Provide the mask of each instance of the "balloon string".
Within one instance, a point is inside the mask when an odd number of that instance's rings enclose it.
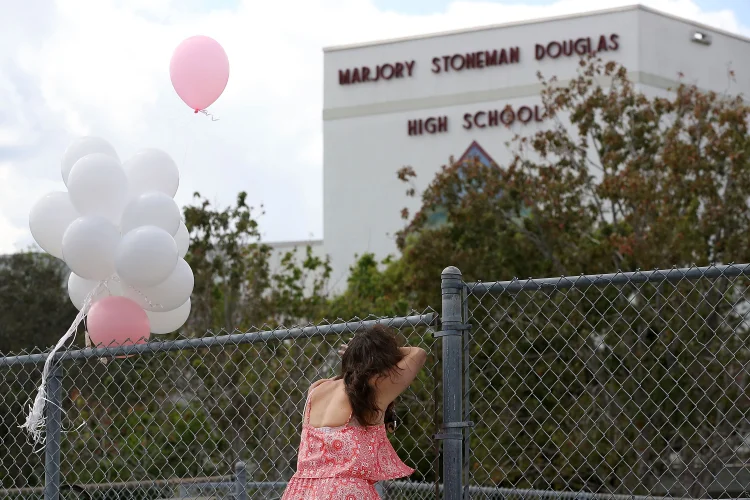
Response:
[[[120,283],[121,287],[126,287],[134,292],[142,298],[147,305],[152,309],[163,309],[164,305],[151,301],[148,296],[138,289],[130,285],[123,283],[119,276],[115,275],[110,278],[110,280],[115,282]],[[109,295],[112,295],[111,290]],[[106,283],[105,281],[105,286],[107,286]]]
[[[29,406],[29,411],[25,423],[19,427],[26,430],[37,445],[44,445],[46,439],[45,435],[46,423],[45,409],[47,404],[56,405],[47,398],[47,383],[49,375],[56,363],[55,354],[63,348],[68,349],[74,344],[78,326],[82,323],[86,324],[87,317],[95,297],[105,289],[109,295],[113,295],[108,281],[113,281],[124,285],[116,274],[107,280],[100,281],[84,299],[81,309],[68,330],[57,343],[48,355],[43,369],[41,382],[36,396]],[[145,294],[133,287],[127,286],[138,294],[152,309],[163,308],[161,304],[152,302]]]
[[[45,431],[46,425],[45,408],[47,403],[51,403],[47,397],[47,382],[54,365],[59,361],[55,359],[55,354],[63,348],[68,348],[73,345],[78,327],[85,319],[89,311],[94,296],[102,290],[104,283],[100,282],[85,298],[81,309],[68,330],[60,339],[48,355],[42,373],[42,379],[35,398],[30,406],[26,421],[19,427],[27,430],[33,440],[37,445],[41,445],[45,443]]]
[[[214,115],[213,115],[206,110],[204,109],[202,110],[195,110],[195,113],[201,113],[211,118],[212,121],[219,121],[219,119],[214,117]]]

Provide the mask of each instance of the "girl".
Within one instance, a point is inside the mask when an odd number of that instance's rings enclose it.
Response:
[[[316,381],[310,388],[303,415],[303,424],[296,472],[289,483],[281,500],[375,500],[380,498],[373,487],[376,482],[410,476],[414,471],[399,459],[386,434],[386,421],[395,429],[394,400],[409,386],[425,363],[426,353],[423,349],[414,347],[399,347],[395,333],[381,324],[356,335],[349,343],[341,348],[342,358],[341,374],[335,378]]]

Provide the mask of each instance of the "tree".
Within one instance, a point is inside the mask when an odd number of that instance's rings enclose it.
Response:
[[[469,279],[491,276],[565,275],[681,264],[745,261],[750,257],[750,213],[746,201],[750,186],[750,172],[747,168],[750,153],[746,119],[748,109],[741,97],[729,97],[681,83],[671,97],[648,97],[636,89],[623,66],[594,59],[582,61],[579,76],[565,86],[559,86],[555,78],[545,81],[541,96],[550,127],[531,136],[516,136],[512,142],[515,157],[505,168],[473,161],[447,164],[422,195],[422,206],[399,235],[399,247],[407,261],[417,261],[414,285],[422,289],[424,275],[435,276],[448,258],[468,274]],[[448,224],[430,229],[430,213],[446,210]],[[407,166],[398,175],[407,183],[416,174]],[[602,78],[612,79],[608,89],[598,85]],[[416,237],[429,231],[429,237]]]
[[[0,257],[0,352],[8,354],[53,345],[67,329],[76,312],[67,295],[67,278],[69,271],[63,261],[42,253],[34,252],[23,252]]]
[[[346,290],[342,294],[331,298],[328,310],[330,318],[351,318],[366,313],[382,317],[405,316],[412,312],[411,303],[401,288],[404,279],[401,262],[390,257],[385,259],[381,264],[372,253],[367,253],[357,259],[350,269]]]
[[[406,227],[397,235],[401,256],[374,272],[372,261],[359,261],[353,275],[364,264],[375,283],[351,283],[347,294],[358,299],[362,307],[379,307],[374,290],[401,290],[398,299],[416,305],[439,304],[438,275],[447,264],[459,266],[467,281],[533,276],[574,275],[720,262],[747,262],[750,257],[750,141],[747,128],[750,109],[741,98],[704,91],[682,83],[667,97],[650,97],[635,88],[624,67],[594,59],[582,60],[578,77],[565,86],[544,78],[541,97],[549,127],[530,136],[516,136],[510,144],[515,155],[507,166],[486,165],[476,159],[444,165],[423,193],[420,210],[412,216],[405,210]],[[470,298],[469,308],[474,329],[473,365],[473,411],[480,424],[472,433],[474,481],[508,486],[622,492],[650,491],[677,449],[685,463],[705,463],[702,470],[686,469],[678,473],[689,494],[702,495],[708,482],[694,478],[711,478],[737,443],[736,433],[748,400],[742,366],[748,361],[746,325],[735,308],[745,297],[746,280],[721,280],[671,285],[592,288],[548,295],[544,292]],[[398,174],[414,197],[413,169],[405,167]]]
[[[320,338],[294,341],[263,340],[256,343],[141,356],[104,365],[94,363],[68,375],[75,380],[69,397],[77,404],[67,413],[77,430],[66,435],[63,444],[74,459],[65,464],[64,472],[70,481],[127,481],[153,478],[196,477],[227,474],[238,460],[244,460],[254,480],[286,479],[292,474],[301,407],[308,384],[326,364],[333,347]],[[261,242],[256,213],[248,204],[243,192],[230,207],[216,207],[196,193],[195,203],[184,208],[185,221],[192,240],[186,259],[195,275],[191,317],[180,334],[191,337],[242,333],[313,322],[323,315],[327,301],[325,290],[330,269],[328,262],[315,256],[309,247],[300,255],[293,251],[283,253],[274,267],[273,248]],[[86,463],[96,462],[102,466],[94,468]]]
[[[34,352],[54,344],[67,329],[76,311],[67,296],[66,288],[67,268],[63,262],[49,255],[33,252],[23,252],[0,257],[0,355],[20,354],[26,352]],[[0,368],[0,391],[4,395],[0,407],[0,446],[3,451],[0,461],[0,468],[3,472],[0,479],[0,487],[23,483],[24,479],[38,474],[42,465],[33,452],[33,446],[19,435],[23,432],[18,428],[29,404],[29,399],[41,376],[41,366],[19,366]]]
[[[64,383],[67,432],[63,433],[63,473],[65,483],[144,480],[157,478],[194,477],[228,474],[238,459],[246,460],[255,479],[284,478],[291,475],[302,400],[309,381],[328,371],[332,346],[321,338],[289,342],[268,340],[249,345],[137,356],[123,360],[66,362]],[[191,318],[179,334],[191,337],[252,331],[315,322],[323,316],[327,303],[325,291],[331,266],[308,249],[275,256],[271,247],[261,242],[255,210],[247,205],[245,193],[239,193],[235,205],[216,207],[196,193],[195,203],[184,208],[185,221],[191,236],[191,246],[186,258],[196,276]],[[62,262],[40,253],[9,255],[0,264],[0,317],[9,334],[0,337],[6,352],[54,344],[76,314],[64,288],[68,271]],[[0,467],[9,473],[2,477],[4,487],[35,485],[42,463],[26,456],[36,456],[18,426],[40,377],[41,365],[26,365],[8,370],[6,385],[10,389],[0,411],[0,429],[6,456]],[[152,339],[175,338],[178,333]]]
[[[328,261],[313,256],[311,247],[306,248],[304,257],[300,259],[295,250],[286,252],[281,256],[279,269],[271,269],[272,247],[261,242],[258,224],[251,207],[247,205],[246,193],[240,192],[234,205],[223,209],[214,208],[208,200],[195,193],[196,204],[187,206],[184,210],[186,224],[191,236],[191,246],[186,259],[193,270],[195,277],[192,310],[188,327],[192,335],[202,336],[206,331],[242,331],[252,326],[274,325],[311,321],[320,316],[322,307],[325,303],[325,288],[331,271]]]

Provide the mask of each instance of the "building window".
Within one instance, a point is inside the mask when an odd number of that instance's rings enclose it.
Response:
[[[460,163],[472,160],[476,160],[487,167],[497,165],[487,152],[474,140],[456,163]],[[448,211],[446,207],[442,206],[434,209],[428,213],[426,227],[430,229],[435,229],[447,223]]]
[[[456,163],[460,164],[467,161],[476,160],[486,167],[496,166],[497,165],[490,155],[474,140]],[[429,212],[427,216],[426,228],[431,229],[435,229],[440,227],[447,223],[448,219],[448,209],[444,206],[439,206]],[[531,210],[527,206],[521,209],[519,216],[510,216],[515,223],[520,225],[522,220],[531,215]],[[502,191],[497,195],[502,197]],[[462,175],[461,170],[458,175]]]
[[[473,159],[477,160],[487,167],[495,164],[494,160],[490,157],[488,153],[475,141],[473,141],[467,150],[463,154],[457,162],[460,163]]]

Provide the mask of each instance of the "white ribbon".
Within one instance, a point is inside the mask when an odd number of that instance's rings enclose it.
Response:
[[[49,376],[56,363],[55,354],[64,347],[67,349],[73,345],[78,327],[85,319],[91,307],[93,298],[105,289],[111,295],[108,283],[109,280],[120,282],[118,276],[114,276],[109,279],[99,282],[95,288],[87,295],[79,312],[68,330],[57,343],[47,357],[42,374],[42,379],[33,403],[29,405],[29,413],[24,424],[19,427],[26,430],[37,445],[45,445],[46,416],[45,412],[46,404],[60,404],[50,401],[47,397],[47,384]],[[162,307],[158,304],[155,304],[139,290],[129,287],[136,291],[151,308]],[[87,339],[87,348],[89,343]]]
[[[29,413],[24,424],[20,426],[28,432],[35,443],[41,445],[45,443],[46,418],[45,413],[46,404],[60,404],[47,399],[47,384],[49,376],[56,362],[54,355],[64,347],[69,347],[74,343],[77,330],[79,326],[84,320],[90,308],[93,297],[101,291],[102,287],[107,288],[106,282],[102,281],[85,298],[81,309],[68,330],[57,343],[47,357],[42,374],[42,379],[33,403],[29,407]]]

